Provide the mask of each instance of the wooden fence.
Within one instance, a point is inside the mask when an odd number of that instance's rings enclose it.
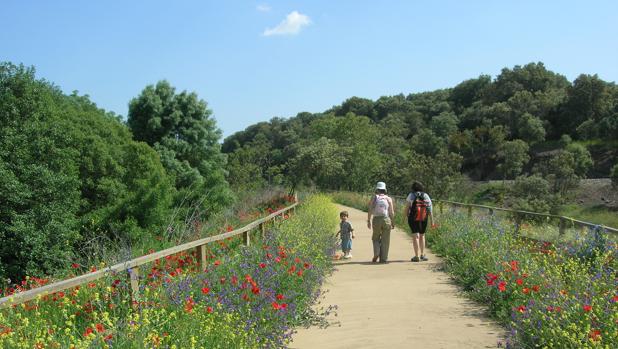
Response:
[[[130,280],[131,292],[134,299],[138,298],[139,290],[139,284],[140,266],[153,262],[164,257],[185,251],[195,249],[197,253],[198,261],[201,265],[205,265],[207,257],[206,251],[206,245],[209,243],[240,235],[242,234],[244,245],[249,246],[251,232],[255,230],[259,231],[263,237],[264,235],[267,223],[273,221],[283,218],[286,213],[294,213],[298,203],[298,201],[291,205],[238,229],[225,233],[196,240],[143,256],[86,274],[57,282],[33,289],[17,293],[0,299],[0,309],[9,307],[13,305],[23,303],[41,296],[47,295],[99,279],[111,274],[118,273],[126,273]]]
[[[559,235],[563,235],[568,227],[578,227],[583,230],[590,228],[600,228],[607,232],[614,233],[618,233],[618,229],[593,223],[583,221],[564,216],[555,215],[535,212],[509,209],[505,208],[474,204],[463,203],[446,200],[432,200],[437,203],[440,214],[442,214],[444,204],[462,208],[467,211],[468,216],[471,217],[473,210],[478,210],[485,211],[491,215],[499,211],[508,213],[512,215],[518,224],[527,216],[533,216],[558,220]],[[392,195],[396,198],[405,200],[406,196]]]

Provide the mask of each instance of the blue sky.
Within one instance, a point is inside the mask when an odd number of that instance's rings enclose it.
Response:
[[[179,90],[194,91],[208,103],[224,136],[275,116],[288,117],[302,111],[321,112],[353,95],[375,99],[383,95],[418,92],[453,86],[463,80],[483,74],[497,75],[503,67],[542,61],[550,69],[572,80],[581,73],[596,73],[607,81],[618,81],[618,1],[335,1],[146,1],[34,1],[0,0],[0,60],[35,66],[39,76],[55,83],[68,93],[75,90],[88,95],[101,107],[126,116],[128,102],[147,85],[166,78]]]

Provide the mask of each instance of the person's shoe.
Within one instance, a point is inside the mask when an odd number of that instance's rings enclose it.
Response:
[[[351,253],[349,254],[348,255],[348,259],[351,259],[352,257]]]
[[[418,256],[414,256],[416,257],[412,257],[411,262],[419,262],[420,260]]]
[[[350,259],[351,257],[351,255],[350,254],[346,254],[344,257],[344,259]]]
[[[421,255],[420,258],[421,261],[428,261],[428,259],[425,255]]]
[[[374,256],[372,259],[372,263],[376,263],[377,262],[379,257],[378,256]]]

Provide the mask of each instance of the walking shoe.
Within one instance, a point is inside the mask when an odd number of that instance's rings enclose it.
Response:
[[[372,258],[372,263],[376,263],[377,262],[379,257],[377,256],[376,256]]]
[[[428,261],[428,259],[425,255],[421,255],[420,260],[423,261]]]
[[[411,262],[418,262],[420,261],[418,256],[414,256],[416,257],[412,257]]]

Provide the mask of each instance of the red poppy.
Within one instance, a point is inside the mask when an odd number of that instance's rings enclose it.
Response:
[[[285,298],[284,295],[280,294],[277,294],[276,297],[278,300],[283,300]]]
[[[518,261],[514,261],[516,260],[510,262],[511,269],[514,271],[517,271],[518,269]]]
[[[305,269],[309,269],[310,268],[310,264],[306,262],[305,262],[303,266],[304,266]]]
[[[282,309],[286,309],[287,307],[287,303],[283,303],[281,304],[280,305],[281,310]]]
[[[252,288],[252,292],[253,294],[257,295],[261,292],[260,291],[259,287],[255,286],[253,287]]]
[[[79,268],[79,264],[75,263],[72,263],[71,266],[74,270],[75,269]]]
[[[219,266],[221,264],[220,260],[216,260],[214,263],[215,266]]]
[[[524,305],[521,305],[516,309],[521,313],[525,312],[526,308]]]
[[[593,329],[589,332],[588,337],[594,341],[596,341],[600,339],[601,335],[601,331],[597,329]]]
[[[532,288],[533,291],[538,292],[540,288],[540,286],[538,285],[534,285]]]
[[[612,301],[614,302],[618,302],[618,295],[614,295],[616,296],[613,296]]]
[[[300,269],[296,274],[298,275],[296,276],[302,277],[303,273],[302,269],[301,271]]]
[[[590,312],[592,310],[592,306],[590,305],[583,305],[583,310],[586,312]]]
[[[98,323],[95,325],[96,331],[100,333],[105,331],[105,328],[103,324],[99,323]]]
[[[94,266],[92,266],[90,270],[92,272],[96,272],[97,270],[98,269]]]
[[[276,302],[272,302],[271,305],[272,305],[273,309],[278,310],[281,308],[280,304]]]
[[[516,281],[517,285],[522,285],[523,284],[523,280],[518,278]]]
[[[91,327],[87,327],[84,332],[83,336],[86,337],[93,333],[94,331]]]
[[[530,291],[530,289],[526,287],[527,288],[523,288],[522,291],[524,294],[528,294]]]
[[[206,309],[208,313],[212,313],[213,312],[213,308],[210,306],[209,305]]]
[[[500,292],[502,292],[506,291],[506,283],[505,281],[501,281],[498,285],[498,288]]]
[[[210,291],[211,290],[207,287],[203,287],[201,290],[202,293],[204,294],[208,294]]]
[[[106,341],[108,341],[112,340],[113,336],[114,335],[110,334],[104,337],[105,342]]]
[[[259,266],[261,268],[265,268],[266,266],[266,264],[264,263],[260,263]]]

